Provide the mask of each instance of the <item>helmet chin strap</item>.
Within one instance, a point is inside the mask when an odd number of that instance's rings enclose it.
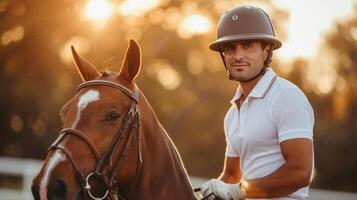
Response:
[[[248,79],[243,81],[239,81],[240,82],[246,83],[256,79],[257,78],[262,75],[267,71],[267,67],[268,67],[272,60],[272,54],[273,48],[271,44],[268,51],[268,55],[266,59],[263,64],[263,66],[259,73],[251,78]],[[227,74],[227,76],[229,79],[230,80],[236,81],[238,80],[235,80],[229,72],[227,68],[227,64],[226,63],[225,58],[222,51],[219,51],[220,55],[225,67]]]

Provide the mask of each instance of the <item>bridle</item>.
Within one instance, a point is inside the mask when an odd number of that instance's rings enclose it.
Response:
[[[102,200],[108,197],[110,199],[114,199],[114,196],[124,199],[115,189],[115,187],[119,182],[115,178],[122,162],[125,157],[128,144],[132,134],[132,132],[136,131],[138,159],[135,175],[131,187],[133,187],[136,180],[142,164],[141,145],[141,138],[139,129],[140,123],[140,117],[137,108],[139,93],[138,87],[134,86],[134,90],[132,93],[129,89],[122,85],[111,81],[103,80],[93,80],[91,81],[84,82],[77,87],[77,92],[83,88],[95,85],[106,86],[115,88],[124,93],[131,98],[131,106],[129,111],[123,119],[121,126],[108,147],[107,147],[102,155],[98,151],[92,141],[80,130],[72,128],[65,128],[61,130],[59,136],[49,148],[47,153],[53,150],[59,150],[63,152],[69,160],[76,173],[76,178],[80,186],[84,198],[88,200],[88,196],[93,200]],[[76,164],[75,160],[74,160],[70,151],[60,143],[66,135],[74,135],[87,145],[95,156],[96,160],[94,171],[85,176]],[[105,171],[106,164],[109,162],[112,155],[117,146],[124,137],[125,133],[130,134],[124,142],[124,146],[118,159],[113,166],[110,174],[109,172],[110,170]],[[90,182],[96,181],[104,185],[106,189],[105,193],[99,196],[94,196]]]

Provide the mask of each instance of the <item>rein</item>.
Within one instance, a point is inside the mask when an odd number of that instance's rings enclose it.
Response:
[[[133,94],[129,89],[122,85],[111,81],[103,80],[93,80],[91,81],[84,82],[77,87],[77,92],[83,88],[90,86],[96,85],[112,87],[126,94],[132,101],[130,109],[123,120],[119,130],[117,132],[112,141],[101,156],[92,141],[87,137],[85,133],[77,129],[71,128],[65,128],[60,131],[60,135],[49,148],[47,153],[57,149],[63,152],[69,160],[73,167],[76,173],[76,177],[81,189],[84,198],[88,200],[88,197],[93,200],[116,199],[115,196],[125,200],[119,193],[114,190],[118,182],[115,178],[122,162],[126,155],[128,144],[133,132],[135,131],[137,142],[137,146],[138,158],[135,175],[131,187],[135,185],[140,168],[142,165],[141,142],[141,137],[139,129],[140,125],[140,116],[137,107],[139,95],[139,90],[135,84]],[[96,159],[94,171],[85,176],[76,164],[75,160],[73,159],[72,154],[65,146],[61,145],[61,142],[66,135],[74,135],[86,144],[90,149]],[[124,142],[122,152],[119,158],[115,163],[110,174],[106,174],[105,171],[106,164],[110,159],[118,144],[123,140],[125,133],[130,134]],[[91,180],[95,180],[99,181],[104,185],[106,189],[105,193],[100,196],[95,196],[92,191]]]
[[[216,197],[214,193],[213,192],[199,199],[200,200],[210,200],[211,198],[212,196],[214,200],[215,198]],[[201,192],[201,188],[199,186],[198,188],[194,188],[193,190],[196,194],[196,192]]]

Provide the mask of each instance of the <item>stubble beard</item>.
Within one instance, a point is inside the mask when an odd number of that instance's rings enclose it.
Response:
[[[228,70],[229,74],[232,76],[233,80],[240,82],[244,82],[252,78],[257,75],[261,72],[261,69],[257,71],[251,71],[251,66],[249,63],[248,66],[244,69],[240,69],[242,70],[234,69],[230,64],[230,70]]]

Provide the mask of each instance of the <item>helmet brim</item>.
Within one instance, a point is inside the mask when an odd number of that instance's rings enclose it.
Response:
[[[222,49],[222,45],[223,45],[230,42],[248,40],[259,40],[268,41],[272,42],[273,46],[273,50],[275,50],[281,47],[283,45],[282,44],[279,40],[272,36],[267,34],[256,34],[248,33],[250,34],[245,34],[229,35],[222,37],[213,42],[209,45],[209,48],[214,51],[221,51]]]

